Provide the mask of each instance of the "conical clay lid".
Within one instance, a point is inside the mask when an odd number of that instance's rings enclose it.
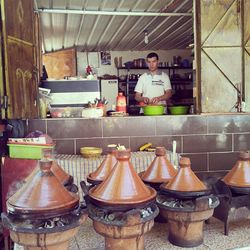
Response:
[[[167,158],[166,153],[166,151],[164,147],[157,147],[155,152],[156,156],[152,162],[146,170],[146,171],[141,174],[141,179],[146,182],[160,183],[167,182],[173,178],[177,173],[177,171],[170,162]]]
[[[207,188],[203,182],[199,180],[199,179],[192,170],[191,167],[191,163],[189,158],[183,157],[180,160],[180,168],[177,174],[172,180],[167,183],[162,185],[161,189],[162,189],[185,192],[191,192],[202,191],[207,190]]]
[[[49,217],[52,215],[60,215],[72,210],[79,204],[79,197],[77,194],[69,192],[61,183],[57,177],[51,172],[52,161],[47,159],[39,161],[40,169],[34,174],[33,173],[33,178],[27,178],[27,181],[24,186],[20,189],[12,196],[7,200],[7,206],[8,212],[15,214],[15,215],[26,216],[42,215],[44,217]]]
[[[53,173],[63,185],[67,185],[71,179],[71,176],[60,167],[57,162],[53,161],[51,160],[53,159],[49,159],[47,160],[52,161],[51,170]],[[26,179],[26,182],[31,181],[29,180],[33,178],[40,170],[40,166],[37,166]]]
[[[96,201],[102,205],[121,205],[128,204],[133,205],[149,201],[155,199],[156,195],[156,191],[153,189],[145,185],[137,174],[129,160],[130,158],[130,150],[128,149],[126,150],[116,150],[116,156],[117,162],[106,179],[99,185],[90,189],[89,191],[89,195],[92,200]]]
[[[52,163],[51,170],[54,174],[64,186],[65,185],[69,182],[71,176],[60,167],[57,163],[58,162],[53,161]]]
[[[102,182],[101,181],[105,180],[110,173],[112,169],[115,165],[117,161],[117,160],[115,156],[115,152],[114,150],[110,153],[108,153],[98,168],[93,172],[89,174],[87,178],[88,182],[92,183],[98,181]]]
[[[238,161],[236,163],[232,169],[230,171],[222,180],[225,183],[230,186],[241,187],[250,187],[250,151],[246,151],[244,152],[240,152]]]

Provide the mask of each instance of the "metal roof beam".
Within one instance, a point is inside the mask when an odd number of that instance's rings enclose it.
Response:
[[[122,11],[112,11],[92,10],[85,10],[63,9],[53,9],[43,8],[39,8],[34,11],[36,11],[44,13],[61,14],[71,14],[90,15],[101,15],[120,16],[166,16],[192,16],[192,13],[187,13],[189,12],[183,13],[179,12],[181,13],[174,12],[170,13],[158,12],[150,12]]]

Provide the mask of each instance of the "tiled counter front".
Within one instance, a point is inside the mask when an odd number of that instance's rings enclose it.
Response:
[[[168,150],[172,150],[172,141],[177,140],[177,152],[191,158],[192,166],[195,171],[209,171],[216,172],[229,170],[236,161],[238,150],[250,150],[250,115],[246,114],[237,114],[233,115],[197,115],[175,116],[155,116],[151,117],[147,116],[131,117],[105,117],[97,119],[88,119],[82,118],[76,119],[54,119],[28,120],[28,132],[36,130],[40,130],[50,135],[56,142],[56,151],[60,154],[79,154],[80,147],[87,146],[96,146],[105,149],[107,144],[117,143],[130,147],[133,151],[137,151],[139,146],[147,142],[151,142],[156,146],[165,146]]]

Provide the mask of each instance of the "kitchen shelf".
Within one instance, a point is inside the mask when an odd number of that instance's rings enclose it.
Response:
[[[188,67],[176,66],[170,66],[168,67],[158,67],[158,69],[193,69],[192,66]],[[122,70],[120,69],[127,70],[136,69],[136,70],[140,69],[138,70],[146,69],[147,71],[148,67],[129,67],[131,68],[123,67],[117,67],[117,70]]]
[[[169,74],[171,84],[174,91],[174,93],[171,99],[174,104],[179,104],[192,105],[194,102],[192,97],[193,81],[192,79],[178,78],[172,78],[171,80],[171,76],[175,75],[177,70],[181,70],[185,72],[183,73],[187,72],[185,70],[193,71],[193,67],[192,66],[188,67],[176,66],[170,66],[166,67],[158,67],[158,69],[163,70],[168,70],[168,76]],[[126,90],[125,94],[127,97],[127,106],[136,104],[136,101],[134,99],[134,88],[138,80],[139,79],[129,79],[129,75],[132,69],[133,70],[138,70],[136,71],[144,70],[148,70],[148,67],[129,67],[131,68],[123,67],[117,67],[117,75],[119,80],[120,71],[121,70],[126,70],[127,74],[127,78],[119,81],[119,83],[126,83]],[[186,101],[185,99],[186,97],[190,98]],[[187,95],[187,91],[189,92],[188,97]],[[183,97],[182,95],[183,92]]]

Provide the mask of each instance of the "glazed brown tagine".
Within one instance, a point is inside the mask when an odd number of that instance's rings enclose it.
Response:
[[[180,168],[176,176],[168,183],[160,186],[161,190],[157,197],[157,205],[159,206],[161,215],[168,220],[169,235],[168,238],[172,244],[183,247],[194,247],[203,243],[203,227],[204,221],[211,217],[213,214],[214,208],[220,203],[216,196],[210,195],[210,190],[208,190],[203,182],[202,183],[191,169],[190,159],[182,157],[179,164]]]
[[[100,184],[91,188],[85,198],[86,199],[89,213],[89,217],[93,220],[93,224],[95,231],[105,237],[105,249],[118,250],[123,250],[127,249],[134,250],[140,250],[144,249],[144,234],[151,230],[154,224],[154,219],[157,215],[159,211],[157,206],[154,204],[156,196],[156,191],[152,188],[145,185],[135,171],[130,161],[130,156],[131,154],[129,149],[123,150],[116,150],[115,154],[117,162],[106,179]]]
[[[95,185],[100,184],[103,180],[107,178],[108,174],[109,174],[116,163],[117,161],[115,155],[115,150],[112,150],[111,152],[107,154],[103,161],[102,161],[100,165],[94,172],[90,173],[87,177],[87,181],[92,184]]]
[[[24,247],[25,250],[41,250],[45,249],[50,250],[55,250],[57,249],[64,250],[68,249],[69,241],[77,232],[80,226],[85,220],[87,217],[86,208],[80,206],[78,194],[68,191],[54,174],[51,169],[52,167],[52,161],[48,159],[42,159],[39,163],[39,171],[32,173],[32,178],[27,178],[27,182],[12,196],[7,201],[7,210],[8,214],[3,213],[2,216],[3,225],[10,230],[10,236],[13,241]]]
[[[147,169],[139,174],[144,183],[149,185],[159,191],[159,187],[162,183],[166,183],[170,181],[177,173],[177,171],[168,159],[166,153],[166,149],[163,147],[156,147],[155,155],[156,155],[154,159]]]
[[[238,193],[246,194],[250,194],[250,151],[243,151],[239,153],[239,159],[230,171],[222,180],[225,184],[229,186],[233,192]]]

